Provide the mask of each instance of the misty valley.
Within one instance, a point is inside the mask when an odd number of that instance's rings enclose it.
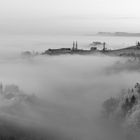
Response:
[[[0,0],[0,140],[140,140],[140,0]]]
[[[140,128],[139,123],[140,123],[139,116],[139,93],[140,87],[139,83],[140,75],[140,62],[139,58],[107,56],[103,55],[91,55],[87,56],[75,55],[64,55],[60,56],[46,56],[24,57],[20,56],[9,59],[5,57],[0,60],[0,75],[1,79],[0,90],[0,139],[3,140],[70,140],[123,140],[130,138],[131,139],[137,140]]]

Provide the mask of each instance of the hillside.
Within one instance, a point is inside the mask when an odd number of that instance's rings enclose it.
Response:
[[[129,56],[136,57],[140,57],[140,47],[138,46],[132,46],[130,47],[119,49],[106,51],[105,53],[109,55],[122,56]]]

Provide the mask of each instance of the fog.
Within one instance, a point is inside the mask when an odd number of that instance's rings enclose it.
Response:
[[[47,139],[84,140],[115,140],[120,139],[124,140],[126,137],[122,130],[118,128],[118,126],[110,124],[111,123],[106,124],[102,116],[102,105],[105,100],[120,93],[123,89],[127,89],[140,80],[139,71],[135,70],[127,71],[128,67],[118,70],[115,66],[119,65],[118,61],[121,63],[127,62],[126,58],[111,57],[103,56],[83,56],[77,55],[73,56],[69,55],[65,56],[51,56],[21,57],[10,59],[3,58],[0,62],[0,75],[2,83],[0,101],[0,111],[1,135],[12,135],[17,136],[17,139],[22,139],[23,136],[26,139]]]

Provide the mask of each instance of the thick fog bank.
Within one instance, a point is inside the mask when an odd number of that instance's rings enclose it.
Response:
[[[105,123],[101,115],[102,103],[111,96],[114,96],[124,89],[134,84],[140,79],[139,72],[135,71],[124,71],[118,72],[118,70],[111,72],[112,66],[116,66],[119,60],[120,63],[126,61],[122,58],[101,56],[66,56],[56,56],[48,57],[50,56],[40,57],[11,59],[0,61],[0,75],[2,83],[0,87],[1,92],[0,99],[0,119],[2,124],[0,128],[3,132],[3,134],[9,132],[8,129],[13,133],[7,135],[18,135],[20,133],[24,136],[27,132],[25,139],[39,139],[47,137],[51,139],[90,140],[114,140],[119,138],[120,140],[125,138],[124,134],[116,127]],[[35,131],[38,136],[30,137]],[[12,132],[11,126],[16,129]],[[21,129],[21,133],[16,131]],[[6,128],[2,127],[6,125]]]

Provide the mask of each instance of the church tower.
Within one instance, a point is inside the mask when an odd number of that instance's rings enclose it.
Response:
[[[73,44],[72,51],[76,50],[75,49],[75,42],[73,40]]]
[[[76,48],[74,49],[78,50],[78,44],[76,40]]]

